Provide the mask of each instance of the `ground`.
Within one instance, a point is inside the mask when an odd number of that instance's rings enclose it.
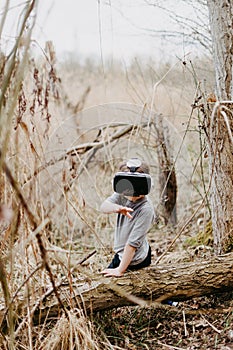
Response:
[[[185,302],[179,303],[178,307],[163,305],[146,309],[137,307],[120,308],[97,315],[95,322],[105,333],[112,344],[124,349],[132,349],[136,350],[147,349],[179,349],[194,350],[198,349],[207,350],[214,350],[212,349],[224,350],[233,349],[233,312],[232,293],[227,293],[222,295],[205,297]]]
[[[152,350],[157,349],[165,350],[167,349],[194,350],[198,349],[205,350],[228,350],[233,349],[233,292],[218,294],[192,299],[184,302],[180,302],[177,307],[173,306],[158,304],[147,308],[133,307],[117,308],[112,310],[99,313],[93,316],[93,321],[96,328],[102,330],[115,349],[132,349],[137,350],[148,349]],[[202,260],[210,257],[214,254],[211,246],[205,246],[189,233],[190,229],[175,243],[170,252],[166,250],[168,246],[176,234],[167,228],[163,228],[159,230],[152,231],[149,235],[152,247],[154,260],[164,253],[166,253],[163,257],[163,262],[172,262]],[[155,233],[157,237],[153,240],[152,238]],[[193,223],[190,228],[194,229]]]

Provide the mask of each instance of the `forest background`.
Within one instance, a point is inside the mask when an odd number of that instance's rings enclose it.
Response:
[[[178,309],[160,304],[144,308],[139,306],[118,308],[89,315],[71,301],[73,286],[94,279],[107,264],[111,256],[112,238],[115,216],[106,217],[98,211],[100,202],[113,191],[111,181],[120,160],[136,155],[145,159],[150,163],[154,184],[151,196],[160,220],[152,227],[149,236],[155,262],[160,257],[160,263],[171,264],[207,259],[213,255],[209,204],[207,195],[208,168],[200,106],[207,101],[212,102],[214,87],[214,70],[209,43],[204,26],[201,34],[191,26],[190,20],[183,25],[183,17],[175,16],[176,24],[181,29],[173,38],[175,47],[185,40],[195,47],[195,55],[191,52],[171,59],[148,57],[136,57],[126,62],[121,60],[88,58],[80,60],[78,55],[71,54],[62,59],[56,55],[56,47],[51,40],[47,40],[39,55],[31,47],[35,15],[32,11],[35,5],[33,0],[15,8],[18,15],[18,33],[8,53],[1,52],[1,165],[1,283],[2,287],[1,330],[1,349],[9,349],[228,349],[232,348],[232,328],[231,293],[199,298],[180,303]],[[162,115],[166,141],[169,146],[170,159],[174,162],[177,178],[178,193],[176,209],[177,213],[177,222],[175,226],[165,223],[159,181],[158,139],[149,122]],[[51,294],[55,294],[62,310],[53,317],[33,317],[40,306],[51,302]],[[5,18],[11,13],[6,1],[1,20],[3,30]],[[162,31],[160,40],[171,40],[171,32]],[[67,286],[69,290],[68,295],[61,290]],[[185,225],[178,238],[176,233]],[[201,9],[199,1],[196,10]],[[67,303],[68,308],[61,312]],[[197,55],[199,46],[201,54]]]

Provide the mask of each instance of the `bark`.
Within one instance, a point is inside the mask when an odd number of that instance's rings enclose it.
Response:
[[[212,114],[207,121],[206,130],[208,149],[210,178],[211,184],[211,196],[210,200],[211,206],[214,243],[216,253],[219,254],[233,250],[233,186],[233,140],[232,136],[233,124],[233,102],[227,103],[225,102],[233,99],[233,91],[232,87],[233,79],[232,71],[233,59],[233,5],[231,0],[208,0],[211,33],[212,37],[216,80],[216,96],[219,101],[213,110]]]
[[[232,79],[233,49],[233,7],[232,0],[208,0],[209,15],[213,49],[213,55],[215,67],[216,85],[216,93],[219,100],[233,100]]]
[[[174,226],[177,224],[177,213],[176,209],[177,193],[177,184],[175,168],[172,158],[171,153],[171,147],[169,137],[169,133],[166,126],[164,126],[163,119],[162,115],[157,115],[154,120],[154,125],[157,135],[157,145],[156,149],[158,158],[159,168],[159,179],[160,193],[161,215],[164,219],[166,225],[170,223]]]
[[[175,264],[153,266],[136,272],[129,272],[120,278],[110,278],[98,277],[85,283],[75,284],[72,285],[73,294],[70,287],[59,289],[63,299],[64,306],[70,308],[78,307],[83,309],[88,313],[96,311],[137,304],[144,306],[148,306],[153,302],[161,302],[167,300],[173,300],[180,301],[211,294],[229,291],[233,290],[233,254],[228,254],[228,256],[216,257],[204,262],[174,265]],[[53,303],[45,299],[37,309],[34,314],[34,325],[48,317],[58,317],[61,308],[55,298]]]
[[[233,128],[232,105],[221,104],[213,110],[209,123],[208,151],[209,159],[209,169],[211,185],[210,198],[212,217],[212,221],[214,244],[215,252],[219,254],[233,250],[233,195],[233,141],[231,131]],[[229,131],[227,127],[226,121],[229,125]]]

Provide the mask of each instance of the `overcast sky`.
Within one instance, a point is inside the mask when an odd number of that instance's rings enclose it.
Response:
[[[99,59],[112,59],[116,58],[121,60],[126,61],[135,56],[149,56],[169,59],[177,56],[181,57],[191,50],[195,51],[195,47],[190,47],[185,38],[177,44],[172,36],[168,41],[161,37],[155,32],[165,30],[176,31],[177,27],[166,12],[154,6],[150,6],[143,0],[40,0],[38,10],[36,25],[34,30],[33,37],[40,46],[44,48],[44,43],[48,40],[52,40],[54,44],[58,57],[63,57],[68,53],[73,53],[81,58],[89,56]],[[19,0],[10,0],[11,8],[9,12],[7,25],[5,27],[5,41],[13,40],[14,34],[14,25],[17,21],[16,19],[22,8],[23,7],[13,7],[24,2]],[[190,6],[186,6],[184,1],[180,7],[180,1],[174,0],[168,0],[164,1],[157,1],[157,3],[166,4],[167,8],[177,10],[178,14],[190,17],[194,16],[193,10]]]

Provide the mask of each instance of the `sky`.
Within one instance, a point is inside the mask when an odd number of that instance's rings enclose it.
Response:
[[[182,57],[188,52],[195,51],[195,47],[189,44],[186,39],[181,37],[179,43],[171,36],[167,41],[157,33],[165,30],[172,31],[180,30],[167,12],[159,8],[159,6],[149,6],[146,0],[39,0],[38,4],[37,19],[33,34],[34,44],[34,48],[44,47],[46,41],[52,40],[58,57],[61,58],[71,54],[81,58],[90,57],[103,60],[108,59],[118,59],[123,61],[127,61],[137,56],[146,57],[162,58],[167,57]],[[13,40],[17,19],[23,7],[24,0],[10,0],[11,5],[9,10],[3,38],[8,45]],[[166,3],[166,7],[175,11],[182,16],[193,17],[194,13],[192,7],[188,6],[185,1],[179,0],[168,0],[164,1],[154,0],[158,5]]]

